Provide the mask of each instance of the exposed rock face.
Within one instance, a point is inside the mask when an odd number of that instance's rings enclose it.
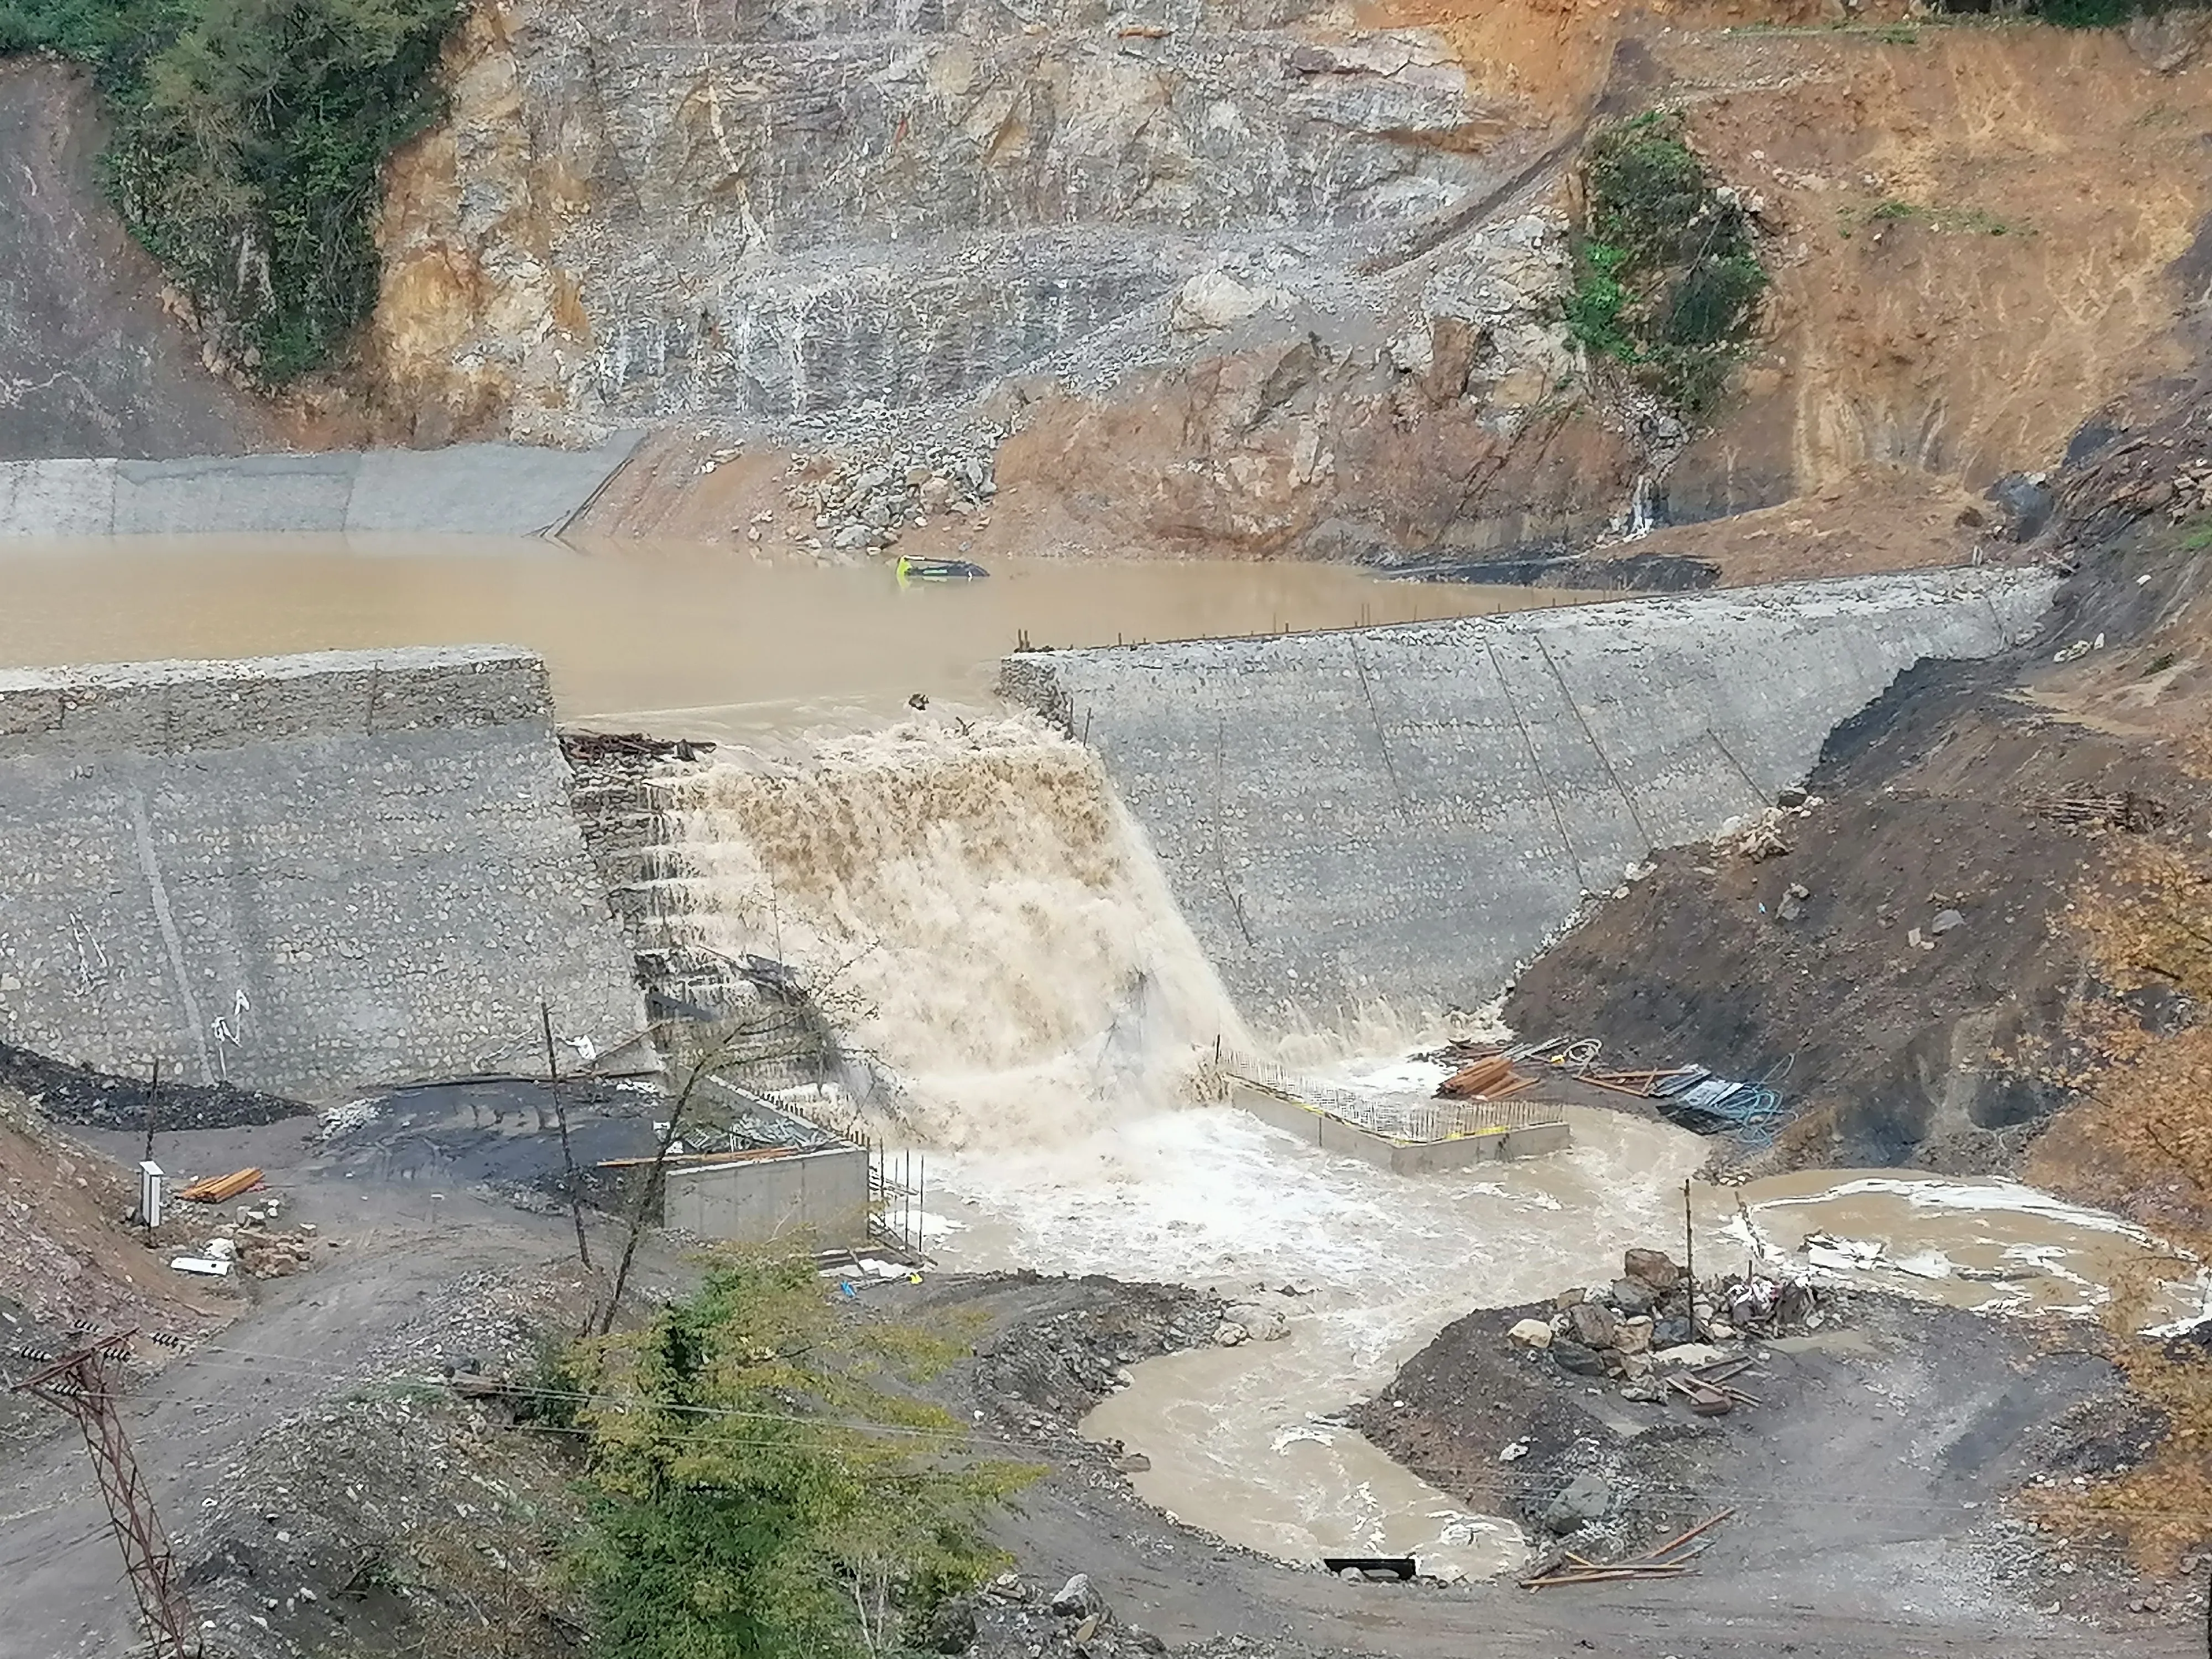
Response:
[[[377,398],[422,443],[480,434],[583,441],[613,424],[678,427],[719,445],[739,429],[863,466],[932,435],[1004,448],[995,544],[973,550],[1280,554],[1454,562],[1513,550],[1540,556],[1601,529],[1738,514],[1892,471],[1977,492],[2008,471],[2047,469],[2086,409],[2166,359],[2181,259],[2212,197],[2180,109],[2212,83],[2196,30],[1957,32],[1896,42],[1723,26],[1821,17],[1814,0],[1684,0],[1632,18],[1546,0],[1384,0],[1355,15],[1310,0],[790,0],[746,9],[662,0],[478,0],[447,63],[454,114],[388,169],[383,297],[364,367]],[[1562,327],[1568,173],[1589,120],[1634,114],[1680,86],[1697,86],[1692,141],[1721,178],[1754,198],[1772,283],[1759,345],[1711,431],[1689,432],[1610,373],[1578,363]],[[1869,0],[1861,21],[1902,15],[1893,0]],[[1915,560],[1960,550],[1929,537]]]
[[[1411,33],[1321,35],[1295,27],[1302,0],[1153,0],[1125,15],[1072,0],[1028,15],[992,0],[843,0],[730,9],[658,0],[486,0],[452,50],[455,118],[395,166],[383,233],[388,264],[379,336],[385,374],[394,387],[441,391],[446,420],[480,421],[500,402],[607,422],[689,416],[788,421],[876,402],[894,408],[957,397],[1042,358],[1180,288],[1232,242],[1269,244],[1287,262],[1341,264],[1360,230],[1407,224],[1452,204],[1487,174],[1480,153],[1506,129],[1437,45]]]
[[[1172,547],[1385,559],[1441,550],[1480,552],[1591,529],[1621,510],[1641,462],[1638,442],[1559,390],[1576,366],[1559,319],[1567,264],[1563,222],[1550,212],[1532,212],[1462,232],[1386,278],[1366,281],[1352,305],[1274,307],[1215,337],[1205,355],[1133,374],[1112,390],[1090,396],[1060,385],[1005,390],[998,403],[1013,432],[1001,454],[1000,477],[1034,505],[1043,544],[1080,547],[1109,533]]]

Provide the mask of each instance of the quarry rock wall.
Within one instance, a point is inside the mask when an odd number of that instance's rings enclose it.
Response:
[[[1919,660],[1990,657],[2023,640],[2047,607],[2055,580],[2039,572],[1950,569],[1301,635],[1020,653],[1004,665],[1003,690],[1088,737],[1164,861],[1176,897],[1249,1018],[1276,1026],[1335,1024],[1370,1003],[1411,1012],[1480,1006],[1574,915],[1587,893],[1611,891],[1652,848],[1705,839],[1806,778],[1830,732]]]
[[[548,1000],[560,1034],[612,1048],[644,1024],[626,947],[589,864],[571,812],[542,661],[497,647],[325,653],[260,659],[0,672],[0,1041],[139,1076],[158,1057],[167,1076],[234,1083],[315,1099],[372,1083],[541,1066],[538,1001]]]

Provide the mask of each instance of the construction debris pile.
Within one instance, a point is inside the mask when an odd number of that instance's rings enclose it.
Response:
[[[1734,1510],[1724,1510],[1662,1544],[1633,1557],[1603,1562],[1574,1552],[1562,1552],[1555,1560],[1531,1577],[1520,1580],[1523,1589],[1543,1589],[1583,1584],[1680,1577],[1694,1571],[1694,1562],[1710,1544],[1694,1541],[1733,1515]]]
[[[1438,1088],[1438,1096],[1494,1100],[1535,1085],[1537,1079],[1514,1070],[1515,1066],[1540,1066],[1601,1090],[1651,1102],[1662,1117],[1701,1134],[1735,1133],[1752,1144],[1769,1140],[1788,1115],[1771,1078],[1744,1081],[1719,1077],[1700,1064],[1630,1070],[1607,1068],[1598,1063],[1602,1044],[1595,1038],[1557,1037],[1512,1045],[1457,1042],[1424,1059],[1459,1066]]]
[[[208,1207],[214,1212],[200,1218],[211,1234],[196,1252],[172,1258],[169,1265],[177,1271],[204,1277],[228,1277],[234,1269],[258,1279],[293,1275],[312,1265],[319,1248],[338,1249],[337,1241],[321,1238],[314,1224],[304,1222],[289,1230],[276,1225],[285,1209],[285,1200],[273,1193],[255,1200],[250,1196],[263,1185],[263,1170],[251,1167],[193,1182],[176,1193],[178,1200]],[[214,1207],[241,1198],[248,1199],[228,1216]]]
[[[1816,1330],[1832,1319],[1828,1296],[1808,1276],[1753,1272],[1696,1283],[1661,1251],[1632,1249],[1624,1255],[1622,1275],[1607,1285],[1571,1288],[1555,1296],[1550,1314],[1523,1318],[1508,1330],[1508,1339],[1571,1376],[1613,1380],[1624,1397],[1656,1404],[1680,1398],[1698,1415],[1717,1416],[1759,1401],[1731,1382],[1754,1362],[1723,1346],[1745,1338],[1770,1337]]]
[[[1437,1098],[1492,1100],[1503,1099],[1534,1086],[1536,1079],[1514,1070],[1515,1055],[1492,1045],[1455,1043],[1444,1052],[1453,1060],[1467,1061],[1441,1082],[1435,1093]]]

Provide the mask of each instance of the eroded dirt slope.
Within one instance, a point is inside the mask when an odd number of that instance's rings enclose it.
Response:
[[[1810,787],[1823,804],[1784,824],[1785,853],[1753,860],[1714,846],[1671,850],[1623,897],[1607,900],[1524,974],[1505,1012],[1522,1030],[1595,1035],[1615,1055],[1653,1066],[1694,1060],[1736,1075],[1771,1076],[1797,1113],[1779,1155],[1821,1164],[1912,1163],[1942,1168],[2012,1168],[2051,1112],[2064,1105],[2075,1011],[2100,995],[2067,914],[2082,884],[2105,866],[2118,836],[2201,837],[2212,823],[2212,805],[2172,750],[2212,720],[2212,507],[2197,480],[2212,472],[2212,410],[2200,392],[2173,397],[2166,415],[2087,455],[2060,480],[2061,520],[2038,550],[2073,570],[2044,634],[2008,662],[1917,671],[1833,738]],[[2123,1014],[2148,1023],[2175,1015],[2148,1001]],[[2039,1177],[2066,1185],[2063,1161]]]

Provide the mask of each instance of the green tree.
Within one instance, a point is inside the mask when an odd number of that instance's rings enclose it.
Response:
[[[580,1559],[599,1616],[593,1651],[609,1659],[850,1659],[894,1647],[902,1622],[925,1617],[943,1598],[976,1586],[1005,1559],[983,1540],[984,1519],[1040,1471],[971,1455],[952,1418],[895,1386],[947,1361],[954,1351],[942,1342],[836,1303],[806,1261],[744,1263],[715,1270],[697,1294],[665,1310],[641,1335],[606,1345],[601,1376],[578,1419],[590,1433],[589,1531]]]
[[[280,382],[329,359],[374,306],[379,271],[372,231],[385,158],[436,118],[443,107],[435,74],[441,44],[460,14],[459,0],[0,0],[0,52],[45,47],[89,65],[102,92],[112,134],[103,160],[107,187],[131,231],[195,301],[210,331],[265,381]]]

